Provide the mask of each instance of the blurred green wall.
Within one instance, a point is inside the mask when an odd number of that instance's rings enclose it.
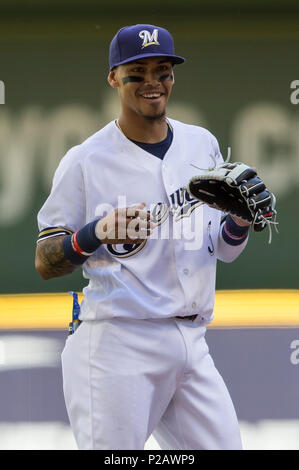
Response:
[[[140,2],[96,2],[91,0],[83,2],[29,1],[24,4],[15,0],[2,0],[0,10],[0,81],[5,82],[5,104],[0,105],[0,210],[1,278],[0,289],[1,293],[78,290],[86,284],[79,271],[63,278],[42,282],[34,268],[35,241],[38,232],[36,216],[50,189],[53,173],[60,159],[69,147],[78,143],[118,115],[118,100],[107,84],[107,52],[111,38],[120,27],[138,22],[158,24],[169,29],[174,35],[177,53],[187,58],[186,64],[175,69],[175,89],[167,112],[170,117],[206,127],[217,136],[224,157],[228,146],[232,146],[232,160],[245,162],[257,166],[266,183],[276,193],[280,235],[273,234],[272,244],[268,246],[268,232],[252,233],[246,251],[231,266],[219,263],[217,288],[298,288],[298,242],[299,112],[296,90],[291,89],[291,82],[299,79],[299,16],[298,2],[255,2],[219,1],[151,2],[145,5]]]

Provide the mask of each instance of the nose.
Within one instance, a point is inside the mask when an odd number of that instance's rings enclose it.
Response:
[[[149,85],[156,86],[160,83],[160,74],[157,72],[149,72],[151,71],[147,72],[145,76],[144,77],[144,83]]]

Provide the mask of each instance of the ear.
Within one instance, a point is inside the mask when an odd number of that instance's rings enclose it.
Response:
[[[119,83],[117,77],[116,70],[111,70],[113,71],[110,71],[107,78],[108,82],[112,88],[117,88],[119,87]]]

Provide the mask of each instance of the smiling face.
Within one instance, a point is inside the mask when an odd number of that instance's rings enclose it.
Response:
[[[109,73],[108,80],[110,84],[113,88],[117,88],[121,102],[123,115],[129,118],[130,116],[137,115],[147,120],[154,121],[161,120],[165,115],[167,102],[170,96],[174,81],[172,63],[167,57],[152,57],[138,60],[117,67]]]

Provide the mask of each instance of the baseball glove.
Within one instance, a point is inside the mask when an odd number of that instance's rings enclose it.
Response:
[[[270,193],[261,179],[257,176],[257,172],[252,168],[240,162],[234,163],[224,163],[209,169],[205,170],[200,174],[191,178],[188,185],[187,189],[190,195],[195,198],[204,202],[211,207],[236,216],[246,221],[251,223],[255,231],[262,231],[267,225],[270,229],[270,233],[269,244],[271,241],[271,223],[276,227],[276,215],[275,204],[276,200],[274,194]]]

